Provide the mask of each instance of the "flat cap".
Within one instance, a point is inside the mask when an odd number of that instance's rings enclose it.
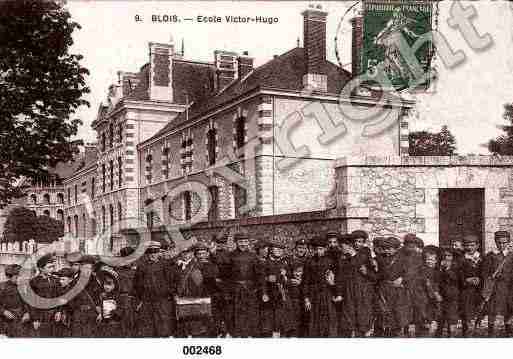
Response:
[[[78,262],[78,263],[85,264],[93,264],[93,265],[97,263],[98,261],[96,257],[92,255],[83,255]]]
[[[326,231],[325,238],[327,239],[332,238],[336,238],[338,239],[340,235],[337,231],[328,231],[327,233]]]
[[[391,236],[389,237],[383,238],[381,247],[382,246],[384,248],[393,248],[397,249],[400,248],[401,244],[400,240],[398,238]]]
[[[479,239],[477,235],[473,234],[465,234],[463,238],[463,243],[465,244],[478,243],[479,241]]]
[[[368,233],[366,231],[362,230],[356,230],[352,232],[351,233],[351,234],[355,239],[362,238],[365,240],[369,239],[368,238]]]
[[[160,242],[158,241],[150,241],[148,244],[145,252],[148,253],[156,253],[160,252],[162,246]]]
[[[117,272],[111,267],[106,265],[102,265],[98,270],[98,275],[101,277],[108,276],[115,279],[116,280],[118,280],[119,276]]]
[[[494,238],[495,240],[503,238],[508,240],[509,241],[510,239],[510,235],[508,231],[500,230],[501,231],[496,231],[494,234]]]
[[[209,246],[203,242],[198,242],[192,246],[192,248],[195,252],[200,251],[209,251]]]
[[[309,244],[308,240],[307,240],[304,238],[300,239],[299,239],[295,242],[295,246],[302,245],[307,245]]]
[[[56,272],[53,274],[59,277],[73,278],[75,274],[75,273],[72,269],[68,267],[65,267]]]
[[[269,247],[279,248],[284,249],[286,248],[286,245],[283,243],[275,239],[271,241],[269,241]]]
[[[68,253],[65,258],[67,262],[72,263],[79,263],[83,256],[84,255],[80,252],[71,252],[73,253]]]
[[[247,240],[249,240],[249,236],[245,233],[239,232],[233,235],[234,241]]]
[[[270,247],[271,244],[270,241],[269,241],[265,239],[260,239],[254,243],[254,246],[255,250],[260,250],[258,249],[266,248]]]
[[[372,241],[373,246],[374,248],[378,248],[383,247],[383,242],[385,238],[386,237],[374,237]]]
[[[36,264],[38,268],[42,268],[46,266],[47,264],[55,262],[55,255],[52,253],[48,253],[44,255],[37,260]]]
[[[319,236],[320,237],[316,237],[312,238],[310,242],[311,246],[316,247],[327,247],[328,243],[327,244],[327,239],[328,238]]]
[[[7,265],[4,270],[6,276],[9,277],[16,275],[18,275],[21,270],[22,267],[20,265],[16,264],[9,264],[11,265]]]
[[[341,234],[338,239],[339,241],[339,243],[344,244],[352,245],[355,241],[357,237],[355,236],[351,233],[352,234]]]
[[[440,253],[440,248],[434,245],[428,245],[423,248],[423,253],[426,254],[434,254],[439,255]]]
[[[226,244],[228,241],[228,236],[224,235],[213,235],[212,237],[212,241],[219,244]]]

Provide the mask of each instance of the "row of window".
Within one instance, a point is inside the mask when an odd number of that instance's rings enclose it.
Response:
[[[118,156],[117,160],[118,170],[117,178],[118,176],[118,188],[121,188],[123,184],[123,180],[122,176],[123,176],[122,158]],[[109,164],[110,188],[111,192],[114,188],[114,161],[110,159]],[[105,193],[106,191],[107,167],[106,164],[102,164],[102,192]],[[93,192],[94,193],[94,188],[93,190],[92,188]],[[92,196],[94,199],[94,195]]]
[[[181,156],[180,161],[182,166],[182,170],[184,175],[188,173],[192,170],[193,141],[192,137],[184,137],[181,144]],[[217,158],[217,129],[213,127],[207,131],[207,162],[209,166],[215,165]],[[237,150],[243,147],[245,143],[246,133],[246,121],[245,117],[239,117],[235,122],[235,128],[234,141]],[[162,174],[164,179],[168,179],[170,174],[170,148],[164,148],[162,156]],[[148,183],[151,183],[153,178],[153,156],[150,154],[145,157],[146,163],[146,179]]]
[[[107,140],[107,135],[104,131],[101,136],[101,151],[103,152],[107,150],[107,146],[111,149],[114,145],[116,141],[115,140],[115,134],[114,125],[111,123],[108,128],[108,138]],[[118,143],[122,143],[123,137],[123,127],[120,123],[117,127],[117,135]]]
[[[43,200],[42,204],[48,205],[52,204],[50,194],[46,193],[43,196]],[[64,204],[64,194],[60,193],[57,193],[57,203],[60,204]],[[31,200],[31,204],[36,205],[38,204],[38,199],[36,194],[33,194],[30,196]]]
[[[72,217],[70,216],[67,217],[67,225],[68,233],[72,233],[76,237],[78,237],[80,233],[79,232],[80,224],[78,215],[74,215],[72,224]],[[105,232],[107,228],[107,210],[105,206],[102,206],[101,211],[101,233]],[[111,227],[114,225],[115,221],[114,205],[110,204],[108,209],[109,223]],[[94,215],[90,220],[90,231],[92,236],[95,236],[97,233],[97,221]],[[84,238],[87,237],[87,220],[85,212],[82,216],[82,234]],[[122,210],[122,205],[118,202],[117,206],[117,210],[118,216],[117,220],[120,221],[123,219]]]

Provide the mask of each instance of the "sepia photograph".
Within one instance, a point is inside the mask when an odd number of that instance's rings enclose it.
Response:
[[[0,0],[0,336],[3,344],[18,340],[32,344],[58,338],[62,343],[94,338],[133,343],[151,338],[179,344],[170,356],[223,356],[232,342],[300,343],[286,339],[324,339],[316,343],[341,346],[350,341],[435,342],[459,338],[459,343],[513,338],[513,18],[513,3],[506,1],[372,0],[334,1],[204,1]]]

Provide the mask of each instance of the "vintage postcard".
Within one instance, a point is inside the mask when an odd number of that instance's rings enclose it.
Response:
[[[118,338],[215,339],[214,345],[182,345],[179,355],[223,356],[223,346],[244,338],[326,338],[325,343],[342,343],[350,338],[407,338],[410,343],[425,338],[512,338],[513,334],[513,58],[513,7],[509,1],[376,0],[308,2],[284,1],[85,1],[1,0],[0,5],[0,336],[7,338]]]

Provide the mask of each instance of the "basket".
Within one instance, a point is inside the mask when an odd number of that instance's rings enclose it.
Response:
[[[211,317],[212,313],[211,298],[209,297],[194,298],[188,297],[176,297],[176,316],[179,320],[199,318]]]

